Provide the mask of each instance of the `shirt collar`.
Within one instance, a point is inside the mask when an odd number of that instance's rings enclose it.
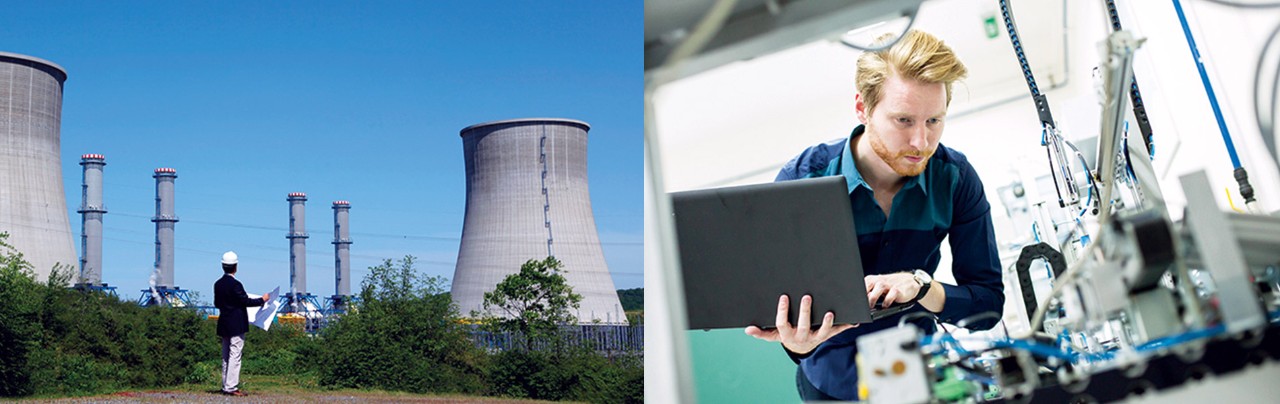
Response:
[[[841,161],[841,174],[844,175],[849,193],[852,194],[859,185],[871,191],[871,187],[865,181],[857,169],[855,161],[852,154],[852,145],[857,137],[863,134],[865,130],[864,125],[859,125],[854,128],[845,145]]]
[[[857,168],[855,162],[852,152],[852,145],[855,139],[865,133],[865,125],[859,124],[852,132],[846,143],[842,156],[840,173],[844,175],[849,193],[852,194],[857,187],[861,186],[871,191],[871,187],[867,184]],[[919,175],[908,178],[902,189],[919,188],[922,193],[927,196],[927,179],[928,169],[927,169]]]

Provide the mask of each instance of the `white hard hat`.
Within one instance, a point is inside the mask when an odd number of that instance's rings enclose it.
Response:
[[[221,262],[222,264],[233,265],[238,263],[238,257],[236,253],[232,251],[229,251],[223,254]]]

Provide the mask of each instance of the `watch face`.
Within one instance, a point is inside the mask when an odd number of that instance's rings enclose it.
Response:
[[[926,272],[922,270],[915,270],[914,274],[918,281],[922,284],[927,284],[932,283],[931,276]]]

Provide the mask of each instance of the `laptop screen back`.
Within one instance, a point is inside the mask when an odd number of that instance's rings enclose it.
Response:
[[[764,184],[671,193],[679,250],[689,329],[741,328],[750,325],[775,327],[778,297],[786,293],[791,299],[789,320],[794,326],[798,317],[800,298],[807,293],[814,298],[810,324],[819,325],[826,311],[834,311],[837,324],[870,322],[871,318],[847,187],[843,175]]]

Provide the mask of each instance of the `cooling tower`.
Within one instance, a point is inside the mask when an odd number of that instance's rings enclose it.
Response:
[[[103,169],[106,164],[104,156],[99,154],[86,154],[81,157],[80,163],[83,167],[82,194],[82,205],[78,211],[82,216],[80,276],[77,282],[82,285],[89,286],[104,286],[101,280],[102,276],[102,230],[104,213],[107,213],[103,197]]]
[[[350,203],[346,201],[334,201],[332,208],[334,212],[334,239],[333,243],[335,247],[335,301],[342,296],[350,296],[350,246],[352,242],[350,237],[349,220]]]
[[[301,294],[306,294],[306,260],[305,241],[309,237],[305,230],[305,204],[307,198],[305,193],[296,192],[288,194],[287,200],[289,201],[290,219],[289,232],[285,237],[290,240],[290,293],[294,295]]]
[[[175,213],[175,190],[176,170],[172,168],[156,168],[153,176],[156,180],[156,214],[151,220],[156,224],[155,247],[155,260],[156,276],[155,287],[163,289],[175,289],[174,271],[175,225],[179,220]]]
[[[38,280],[45,280],[56,263],[72,268],[77,262],[63,185],[60,155],[60,127],[63,84],[67,77],[65,70],[53,63],[35,57],[0,52],[0,231],[10,235],[6,241],[24,255],[33,266]]]
[[[464,315],[483,310],[483,296],[507,276],[516,273],[526,261],[554,256],[562,262],[564,275],[573,289],[584,298],[577,312],[580,323],[626,323],[625,319],[599,243],[589,197],[587,177],[587,132],[590,127],[584,122],[565,119],[521,119],[478,124],[462,129],[466,174],[466,210],[459,254],[451,291],[452,298]]]

